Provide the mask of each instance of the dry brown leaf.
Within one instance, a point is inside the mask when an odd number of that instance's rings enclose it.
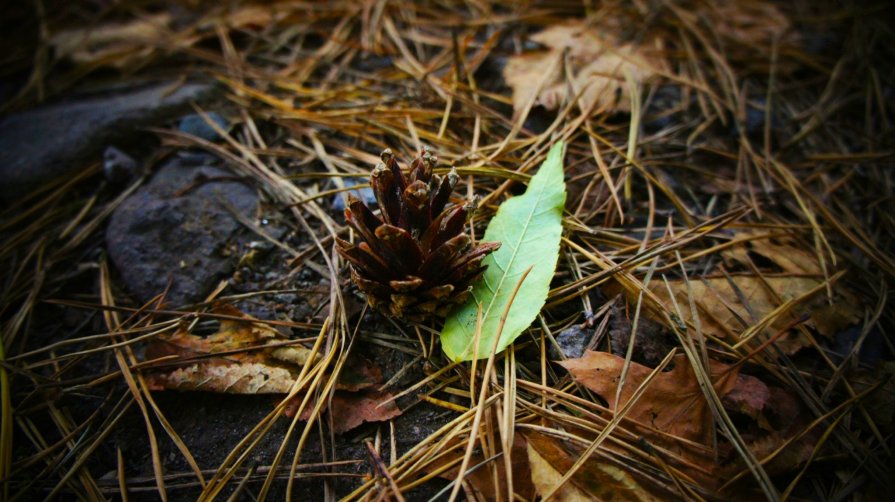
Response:
[[[703,333],[734,343],[738,341],[741,333],[764,318],[780,305],[775,296],[783,302],[799,298],[821,285],[822,279],[807,277],[776,277],[734,276],[732,280],[736,290],[725,277],[689,281],[689,287],[698,310]],[[771,335],[796,323],[804,317],[808,318],[807,325],[815,328],[822,335],[831,336],[846,327],[860,320],[855,298],[844,291],[837,292],[837,298],[833,305],[827,304],[822,289],[817,294],[794,306],[791,310],[777,317],[768,327]],[[685,321],[690,321],[692,317],[689,307],[688,286],[684,280],[672,280],[669,284]],[[797,333],[788,333],[775,342],[785,353],[792,354],[809,344]],[[649,286],[666,308],[674,313],[674,305],[663,280],[653,280]],[[738,290],[745,302],[741,301]]]
[[[535,500],[535,489],[532,480],[527,453],[527,444],[526,437],[517,431],[514,436],[511,452],[511,457],[513,484],[513,492],[523,500]],[[506,494],[506,471],[502,457],[492,460],[497,476],[497,492],[495,488],[491,465],[485,465],[475,469],[466,475],[464,479],[482,500],[497,500],[501,497],[496,493]],[[465,438],[462,443],[456,442],[453,447],[446,447],[453,450],[456,455],[443,457],[423,468],[427,472],[432,473],[453,460],[457,460],[464,455],[465,443]],[[441,473],[438,477],[452,481],[456,479],[459,469],[459,465]],[[476,451],[472,454],[470,466],[478,466],[485,460],[480,451]]]
[[[780,40],[789,31],[790,25],[788,17],[782,12],[778,6],[770,2],[760,1],[747,2],[730,0],[713,3],[707,14],[708,20],[712,22],[718,33],[729,40],[742,45],[763,47],[775,39]]]
[[[391,419],[400,415],[401,411],[394,402],[392,393],[370,389],[362,392],[336,391],[330,403],[330,408],[333,418],[334,433],[340,434],[356,428],[366,422],[379,422]]]
[[[738,383],[737,387],[722,399],[725,409],[745,414],[754,419],[757,427],[747,426],[741,427],[740,434],[755,457],[761,459],[777,450],[795,435],[802,433],[812,419],[793,393],[780,387]],[[790,443],[766,468],[771,474],[786,472],[801,465],[810,455],[821,433],[820,429],[815,429]],[[729,444],[723,442],[720,446],[724,456],[736,456],[736,461],[728,465],[725,470],[730,474],[745,468],[741,458],[737,456]]]
[[[539,455],[537,451],[531,445],[527,445],[527,449],[530,466],[532,470],[532,480],[540,496],[550,492],[561,480],[563,475],[545,459]],[[553,500],[564,502],[584,502],[592,499],[588,496],[573,483],[569,482],[557,491]]]
[[[723,397],[722,402],[725,409],[739,412],[748,416],[754,419],[758,419],[768,403],[771,396],[770,390],[766,384],[757,378],[747,375],[739,374],[736,383],[731,391]]]
[[[686,356],[678,355],[673,360],[673,370],[657,374],[638,400],[627,413],[626,418],[654,428],[667,434],[706,445],[710,444],[713,428],[710,409]],[[605,399],[611,409],[615,410],[615,397],[625,359],[605,352],[586,351],[583,357],[560,362],[576,380]],[[710,361],[711,380],[719,396],[724,396],[733,389],[737,381],[738,370],[717,361]],[[623,407],[652,370],[645,366],[631,362],[619,400],[619,407]]]
[[[336,385],[336,390],[357,391],[367,389],[377,386],[383,382],[383,378],[381,369],[366,358],[353,351],[347,356],[348,358],[341,370]]]
[[[126,22],[66,30],[52,35],[49,40],[50,46],[55,50],[56,56],[79,64],[104,63],[119,68],[125,66],[132,60],[144,56],[154,49],[158,42],[168,35],[172,20],[170,13],[162,13],[148,15]]]
[[[679,354],[673,361],[674,369],[656,375],[638,400],[627,413],[626,420],[635,422],[626,425],[651,443],[677,453],[684,464],[670,457],[670,462],[704,486],[713,486],[724,482],[725,477],[745,468],[741,458],[723,437],[717,446],[721,456],[714,456],[710,448],[713,426],[710,409],[686,357]],[[768,455],[801,430],[805,424],[804,410],[792,394],[778,387],[768,386],[756,378],[739,374],[736,368],[710,359],[710,379],[726,410],[738,412],[753,419],[755,423],[740,431],[748,446],[759,459]],[[576,380],[605,399],[612,410],[624,359],[608,353],[587,351],[582,358],[567,360],[559,363],[567,368]],[[795,468],[805,461],[817,439],[818,434],[809,434],[790,445],[771,467],[775,473]],[[620,398],[620,406],[624,406],[652,369],[632,362]],[[699,448],[670,438],[686,439],[705,447]]]
[[[811,275],[821,276],[823,272],[816,253],[812,250],[807,250],[790,239],[780,236],[763,235],[759,232],[745,230],[737,233],[737,238],[750,238],[743,244],[724,251],[723,256],[744,265],[750,261],[755,262],[749,255],[758,255],[778,266],[782,272],[790,274]]]
[[[215,308],[216,313],[239,317],[245,320],[221,320],[219,330],[210,336],[203,337],[190,334],[182,329],[172,335],[160,337],[152,342],[146,349],[147,360],[174,355],[179,356],[182,364],[176,360],[166,362],[177,367],[172,370],[154,371],[148,374],[148,383],[152,389],[198,390],[236,394],[288,393],[302,367],[310,358],[310,350],[300,345],[280,345],[290,340],[270,327],[228,305],[221,305]]]
[[[366,422],[384,421],[400,415],[401,411],[397,406],[391,393],[375,389],[383,381],[381,369],[366,358],[356,352],[351,352],[339,375],[332,398],[325,403],[323,409],[329,409],[333,417],[334,432],[340,434],[355,428]],[[305,395],[299,393],[286,406],[284,413],[287,417],[293,417]],[[302,411],[301,419],[307,421],[314,407],[314,399]]]
[[[338,434],[351,430],[366,422],[375,422],[388,420],[401,414],[401,410],[395,405],[392,393],[369,389],[361,392],[337,390],[333,393],[332,399],[328,399],[323,404],[321,412],[328,409],[333,417],[333,431]],[[294,416],[304,398],[304,394],[299,394],[288,403],[284,409],[284,415],[290,418]],[[302,411],[299,419],[305,421],[309,420],[316,405],[316,399],[312,398]]]
[[[578,104],[581,110],[626,111],[630,110],[629,89],[625,76],[628,72],[637,81],[642,82],[653,78],[660,69],[664,71],[668,63],[660,56],[661,46],[655,38],[651,47],[647,43],[621,42],[619,23],[606,20],[602,24],[589,26],[581,19],[551,26],[534,35],[533,40],[546,46],[549,50],[523,54],[511,57],[503,71],[504,79],[513,91],[513,104],[515,113],[519,113],[537,92],[536,104],[555,110],[567,97],[567,93],[582,94]],[[561,58],[564,54],[568,57],[570,81],[566,80],[562,64],[555,64],[557,58]],[[545,77],[546,83],[538,93],[538,86]]]
[[[594,458],[586,463],[573,474],[570,480],[557,491],[551,500],[571,502],[576,501],[609,500],[644,501],[660,500],[636,480],[630,472],[610,463]],[[559,439],[536,433],[526,433],[529,466],[533,483],[539,496],[551,491],[577,460],[578,455],[566,450]]]

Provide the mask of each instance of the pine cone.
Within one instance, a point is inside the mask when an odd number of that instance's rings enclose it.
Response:
[[[386,315],[414,322],[420,322],[435,316],[444,317],[454,305],[465,302],[472,284],[486,269],[480,264],[484,258],[499,247],[500,243],[480,243],[472,248],[470,238],[464,231],[467,216],[474,208],[474,203],[452,204],[449,199],[459,177],[453,168],[445,178],[433,173],[437,158],[424,148],[419,157],[413,160],[406,178],[389,148],[381,152],[382,161],[371,172],[371,183],[379,208],[379,216],[350,194],[345,214],[348,223],[355,231],[359,241],[356,245],[337,238],[337,250],[350,264],[351,277],[373,308]]]

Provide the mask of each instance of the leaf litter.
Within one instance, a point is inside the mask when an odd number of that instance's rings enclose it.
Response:
[[[224,92],[214,110],[234,119],[219,141],[204,141],[161,126],[158,158],[203,149],[262,192],[265,203],[249,227],[264,228],[263,220],[286,221],[285,244],[236,272],[210,297],[245,306],[255,319],[222,317],[206,304],[172,308],[134,304],[107,273],[101,253],[103,223],[121,198],[99,179],[98,158],[87,159],[73,177],[56,180],[2,212],[3,419],[0,478],[11,499],[78,493],[98,498],[127,493],[206,500],[228,493],[260,499],[342,497],[351,500],[452,498],[526,500],[547,496],[572,499],[881,498],[891,491],[893,322],[887,285],[893,278],[891,198],[891,32],[883,21],[892,7],[879,2],[859,8],[750,0],[742,2],[614,2],[527,7],[493,3],[302,3],[180,6],[154,1],[40,11],[44,37],[25,42],[3,64],[24,82],[3,110],[24,110],[105,81],[214,75]],[[441,325],[394,323],[366,312],[331,244],[350,234],[331,201],[341,179],[362,177],[382,148],[414,152],[426,144],[439,154],[438,174],[457,169],[460,192],[484,202],[467,229],[477,242],[505,199],[516,200],[553,145],[562,142],[569,203],[561,215],[562,234],[544,305],[532,307],[514,341],[486,362],[447,359],[438,344]],[[221,392],[274,390],[258,415],[230,415],[248,396],[223,396],[215,410],[227,416],[227,427],[189,421],[199,394],[150,391],[167,385]],[[585,323],[591,345],[579,378],[548,356],[557,336]],[[309,310],[280,310],[296,284],[325,290]],[[119,451],[149,450],[145,465]],[[200,331],[214,318],[221,327],[202,338]],[[653,373],[674,349],[669,368]],[[362,437],[370,451],[351,449]]]
[[[195,336],[180,330],[169,336],[158,337],[146,349],[147,362],[158,361],[175,368],[151,372],[148,376],[147,381],[151,390],[203,391],[240,394],[289,394],[304,365],[315,360],[315,355],[303,345],[295,343],[272,328],[226,304],[219,304],[214,308],[215,313],[230,316],[220,321],[219,331],[207,336]],[[335,392],[327,405],[335,418],[334,433],[344,433],[364,423],[386,421],[401,414],[390,393],[376,389],[382,382],[381,370],[369,361],[356,355],[347,369],[340,373]],[[295,396],[285,410],[285,416],[293,417],[301,396]],[[310,408],[306,408],[302,418],[306,420],[310,417]]]
[[[301,369],[312,357],[310,350],[301,344],[289,343],[289,339],[270,327],[228,305],[222,304],[214,308],[215,313],[236,317],[241,320],[221,319],[218,331],[205,337],[190,334],[186,329],[179,329],[170,336],[162,336],[153,341],[146,349],[147,361],[164,360],[164,366],[175,365],[175,369],[152,372],[148,380],[151,389],[196,390],[242,394],[276,393],[283,394],[288,393]]]
[[[503,71],[504,79],[513,90],[514,112],[518,114],[532,102],[549,110],[557,110],[566,100],[578,97],[578,105],[582,111],[630,111],[630,88],[626,82],[626,75],[631,75],[637,82],[646,82],[663,72],[667,64],[661,56],[662,49],[645,41],[640,43],[621,42],[619,23],[598,23],[594,26],[576,20],[550,26],[532,36],[531,40],[546,46],[548,50],[521,54],[510,59]],[[567,60],[569,67],[564,69]]]

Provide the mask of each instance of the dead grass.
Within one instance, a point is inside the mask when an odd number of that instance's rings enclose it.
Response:
[[[25,109],[91,79],[125,79],[153,75],[203,75],[219,82],[236,125],[216,144],[170,130],[157,131],[165,149],[198,148],[213,153],[254,184],[309,237],[307,248],[293,250],[293,274],[306,267],[330,280],[331,289],[323,323],[285,323],[315,340],[316,361],[305,366],[291,393],[238,443],[220,466],[199,465],[148,390],[143,374],[153,363],[137,359],[134,346],[184,324],[194,326],[227,291],[218,289],[201,305],[181,310],[162,306],[163,292],[150,304],[122,310],[102,252],[102,226],[112,210],[144,180],[116,194],[99,181],[98,164],[88,163],[71,179],[55,180],[2,213],[2,367],[2,499],[15,500],[64,494],[91,500],[150,488],[163,498],[198,485],[203,500],[229,494],[263,498],[274,484],[286,482],[287,497],[308,478],[324,479],[329,499],[400,499],[439,475],[456,480],[441,496],[504,500],[522,499],[513,447],[523,433],[536,433],[561,439],[581,456],[562,476],[568,481],[591,462],[617,466],[666,496],[701,499],[738,497],[872,499],[891,489],[892,413],[891,371],[868,365],[859,352],[871,338],[879,341],[878,354],[891,365],[893,317],[887,294],[895,275],[892,162],[892,41],[885,2],[854,7],[806,2],[772,4],[753,2],[560,2],[519,7],[501,3],[277,2],[271,5],[193,2],[176,10],[163,2],[145,1],[39,12],[44,33],[32,52],[29,83],[6,109]],[[440,355],[436,326],[397,326],[388,336],[366,332],[344,306],[352,286],[332,247],[333,237],[347,233],[341,217],[327,207],[328,197],[343,190],[340,178],[366,173],[383,147],[410,153],[425,144],[437,151],[442,167],[457,166],[467,194],[483,197],[471,228],[478,237],[499,203],[521,185],[559,138],[570,144],[565,158],[569,190],[560,265],[547,305],[534,325],[511,349],[478,363],[453,364]],[[619,298],[598,293],[612,287],[628,299],[634,334],[642,317],[658,319],[691,365],[711,410],[716,437],[704,459],[728,458],[723,470],[649,440],[625,416],[637,398],[614,412],[550,361],[549,349],[562,330],[587,321],[598,350],[608,350],[608,321]],[[571,87],[553,113],[539,111],[533,98],[514,113],[510,94],[496,67],[525,46],[529,33],[572,17],[622,22],[626,40],[659,39],[668,65],[651,84],[626,79],[626,114],[582,110]],[[408,451],[395,452],[395,428],[383,427],[368,444],[369,459],[313,459],[302,455],[309,436],[317,433],[324,445],[335,443],[323,405],[351,348],[363,338],[411,353],[429,368],[429,377],[402,392],[452,412],[442,428]],[[802,432],[763,452],[743,438],[746,431],[725,409],[707,374],[708,355],[756,373],[795,396],[809,415]],[[764,317],[745,318],[733,338],[705,331],[704,297],[668,305],[648,286],[656,281],[699,282],[708,278],[783,277],[800,275],[817,278],[819,288],[796,298],[779,298]],[[773,325],[815,297],[836,305],[845,289],[855,294],[856,341],[837,354],[836,340],[798,322],[789,326],[805,343],[797,354],[781,351]],[[136,409],[143,418],[154,474],[151,480],[128,478],[119,448],[116,477],[91,470],[92,455],[109,442],[122,417]],[[39,347],[32,342],[47,300],[81,301],[104,319],[104,329]],[[247,461],[293,398],[304,395],[298,411],[311,410],[307,423],[294,418],[267,466]],[[774,256],[735,261],[727,251],[784,238],[813,272],[787,271]],[[48,34],[77,28],[106,29],[102,47],[67,60]],[[370,473],[349,494],[334,484],[346,462],[370,459]],[[87,420],[74,420],[65,400],[83,393],[104,396]],[[171,473],[157,446],[162,434],[174,442],[190,469]],[[807,455],[781,471],[774,464],[805,436],[812,437]],[[66,298],[71,281],[98,285],[88,297]],[[100,369],[85,363],[99,353],[110,363]],[[631,336],[622,384],[636,347]]]

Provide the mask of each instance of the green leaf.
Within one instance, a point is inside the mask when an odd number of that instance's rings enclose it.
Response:
[[[558,260],[562,227],[561,222],[566,196],[562,160],[564,143],[558,142],[551,149],[536,175],[532,177],[526,192],[501,204],[495,217],[491,220],[483,238],[487,242],[502,242],[501,248],[483,261],[488,267],[483,276],[473,287],[472,293],[466,304],[454,310],[447,318],[441,337],[443,350],[453,360],[471,360],[475,357],[487,358],[498,332],[500,321],[513,290],[524,272],[531,266],[531,271],[521,286],[511,306],[497,346],[498,352],[507,347],[532,323],[545,303]],[[473,348],[479,306],[481,304],[483,323],[477,352]]]

